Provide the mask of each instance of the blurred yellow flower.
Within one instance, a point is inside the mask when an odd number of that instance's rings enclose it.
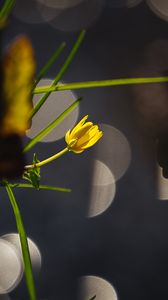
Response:
[[[84,151],[86,149],[92,146],[101,138],[103,134],[102,131],[100,131],[97,125],[93,125],[93,123],[91,122],[86,122],[88,115],[82,118],[82,119],[72,130],[71,132],[70,130],[66,133],[65,140],[66,142],[69,150],[74,152],[75,153],[80,153]]]
[[[5,111],[1,122],[0,131],[0,135],[9,135],[13,134],[24,135],[26,130],[29,128],[29,115],[32,108],[32,97],[31,93],[32,91],[33,79],[36,67],[33,48],[31,42],[27,36],[20,35],[10,44],[4,56],[2,68],[3,68],[3,91]]]

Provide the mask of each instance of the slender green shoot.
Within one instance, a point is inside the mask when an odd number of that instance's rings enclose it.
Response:
[[[55,61],[63,50],[65,48],[66,44],[65,42],[64,42],[59,45],[59,46],[54,52],[47,62],[40,71],[37,75],[36,78],[35,82],[33,86],[33,90],[36,87],[39,82],[46,74]]]
[[[14,5],[16,1],[17,0],[5,0],[3,5],[0,11],[0,28],[1,26],[2,28],[5,23]]]
[[[27,165],[25,166],[25,170],[31,170],[35,168],[38,168],[47,164],[55,160],[63,155],[69,151],[69,148],[67,147],[65,148],[59,152],[51,156],[46,159],[35,164]]]
[[[34,94],[38,94],[42,93],[58,91],[71,90],[89,88],[101,87],[114,86],[129,85],[136,84],[140,84],[159,83],[163,83],[168,82],[168,77],[145,77],[143,78],[133,78],[113,79],[107,80],[97,81],[79,82],[63,84],[59,84],[54,86],[44,86],[35,88],[33,92]]]
[[[79,35],[72,49],[69,54],[60,70],[54,79],[51,85],[51,87],[55,86],[60,80],[68,68],[80,46],[84,38],[85,34],[85,30],[83,30]],[[46,91],[44,95],[41,98],[36,104],[30,114],[30,119],[35,115],[40,108],[45,102],[49,96],[51,92],[52,91]]]
[[[89,300],[93,300],[96,299],[96,295],[94,295],[94,296],[89,299]]]
[[[36,293],[35,288],[33,275],[31,261],[30,256],[27,239],[25,230],[22,218],[19,207],[16,200],[13,192],[11,187],[6,180],[3,180],[7,193],[9,197],[10,202],[12,206],[16,222],[17,228],[19,234],[22,252],[24,265],[25,276],[27,287],[29,294],[29,299],[32,300],[36,300]]]
[[[39,185],[38,191],[39,190],[47,190],[59,192],[66,192],[68,193],[72,191],[70,188],[65,188],[52,186],[44,185]],[[23,184],[19,183],[15,183],[13,184],[9,184],[10,187],[15,188],[35,188],[30,184]]]
[[[60,115],[45,128],[39,133],[31,140],[29,141],[25,147],[24,146],[23,152],[26,152],[30,150],[34,145],[40,141],[56,127],[66,116],[78,106],[81,100],[81,98],[80,98],[73,103]]]

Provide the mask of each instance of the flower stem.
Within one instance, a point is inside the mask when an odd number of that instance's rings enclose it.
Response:
[[[79,98],[74,102],[62,113],[46,127],[40,132],[31,140],[26,144],[23,150],[23,152],[27,152],[28,151],[33,147],[40,141],[55,128],[59,124],[63,121],[68,114],[72,111],[80,104],[81,98]]]
[[[21,214],[13,192],[11,187],[8,183],[4,178],[3,183],[6,189],[7,193],[9,197],[10,202],[12,206],[15,217],[17,228],[19,234],[22,251],[24,266],[25,272],[25,276],[27,287],[29,294],[29,299],[32,300],[36,300],[36,294],[34,281],[31,262],[30,256],[27,239],[25,230]]]
[[[70,188],[66,188],[54,186],[43,185],[39,185],[39,188],[37,189],[42,190],[47,190],[61,192],[66,192],[68,193],[72,191]],[[10,187],[15,188],[31,188],[31,189],[35,187],[31,185],[33,184],[25,184],[19,183],[15,183],[13,184],[9,184]]]
[[[34,83],[33,88],[35,88],[41,79],[45,76],[49,69],[58,57],[65,47],[66,45],[66,43],[64,42],[59,45],[59,46],[54,52],[47,62],[40,71],[36,77],[36,79]]]
[[[78,50],[84,38],[86,32],[84,31],[86,30],[82,30],[79,35],[72,49],[69,54],[60,70],[54,79],[51,85],[49,86],[51,87],[55,86],[61,79],[64,74],[68,68]],[[49,96],[51,92],[47,90],[43,96],[41,98],[36,104],[30,114],[30,119],[34,117],[34,116],[45,102]]]
[[[34,94],[38,94],[48,92],[60,91],[67,90],[71,90],[85,88],[103,87],[112,86],[125,85],[140,84],[159,83],[161,83],[168,82],[168,77],[146,77],[142,78],[129,78],[117,79],[103,80],[97,81],[79,82],[63,84],[59,84],[54,86],[44,86],[35,88],[33,91]]]
[[[3,5],[0,11],[0,26],[4,25],[3,24],[6,20],[12,9],[15,4],[16,0],[5,0]]]
[[[35,167],[40,167],[53,161],[58,158],[64,154],[69,151],[68,147],[65,148],[61,151],[54,155],[42,161],[35,164],[27,165],[26,164],[25,169],[31,169]]]

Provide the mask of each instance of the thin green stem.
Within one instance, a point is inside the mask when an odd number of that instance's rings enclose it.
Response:
[[[65,148],[59,152],[52,156],[46,159],[35,164],[27,165],[26,164],[25,169],[31,169],[35,167],[40,167],[51,162],[60,157],[64,154],[69,151],[68,147]]]
[[[3,5],[1,10],[0,11],[0,26],[3,26],[3,22],[4,24],[13,7],[16,1],[17,0],[6,0]]]
[[[45,128],[39,133],[31,140],[30,140],[24,148],[23,152],[26,152],[32,148],[35,144],[41,140],[55,128],[70,112],[77,106],[78,106],[81,100],[81,98],[72,103],[59,117],[58,117]]]
[[[19,234],[21,245],[23,258],[25,273],[25,277],[30,300],[36,300],[36,293],[35,288],[33,275],[31,261],[30,256],[27,239],[25,230],[22,218],[19,207],[16,200],[13,192],[11,187],[6,180],[3,180],[7,193],[9,197],[10,202],[12,206],[16,222],[17,228]]]
[[[42,190],[47,190],[61,192],[71,192],[71,189],[67,188],[58,187],[45,185],[39,185],[39,188],[37,189]],[[16,183],[12,184],[9,184],[10,187],[15,188],[35,188],[31,185],[33,184],[27,184]]]
[[[45,76],[49,69],[58,57],[65,47],[66,43],[64,42],[59,45],[59,46],[54,52],[50,58],[40,71],[36,77],[35,84],[34,82],[33,88],[37,87],[36,86],[43,77]]]
[[[85,34],[85,30],[83,30],[79,35],[73,47],[65,61],[59,72],[54,79],[50,87],[52,87],[56,85],[60,80],[68,68],[80,46],[84,38]],[[30,117],[31,118],[35,115],[40,108],[45,102],[49,96],[51,92],[52,91],[46,91],[44,95],[41,98],[36,104],[31,112]]]
[[[39,94],[41,93],[58,91],[71,90],[87,88],[101,87],[114,86],[123,85],[142,84],[157,83],[161,83],[168,82],[168,77],[146,77],[142,78],[132,78],[114,79],[97,81],[79,82],[63,84],[52,86],[45,86],[39,87],[34,89],[33,93],[35,94]]]

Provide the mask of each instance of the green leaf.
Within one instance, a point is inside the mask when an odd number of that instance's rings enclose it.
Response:
[[[52,122],[45,128],[39,133],[31,140],[29,141],[25,147],[24,146],[23,152],[27,152],[28,151],[37,143],[41,140],[55,128],[71,111],[73,111],[76,106],[78,106],[81,100],[81,98],[80,98],[73,103],[60,115]]]
[[[37,159],[37,155],[35,154],[34,153],[33,162],[34,167],[32,169],[28,169],[24,171],[22,178],[30,182],[32,186],[33,187],[37,189],[39,189],[40,181],[40,167],[37,167],[34,165],[40,161]]]
[[[94,300],[96,297],[96,295],[93,296],[93,297],[88,300]]]
[[[43,77],[45,76],[49,69],[58,57],[60,53],[61,53],[64,48],[66,44],[65,42],[61,43],[60,45],[54,52],[47,62],[40,71],[36,77],[36,78],[33,88],[37,87],[36,86]]]
[[[38,190],[47,190],[61,192],[71,192],[71,189],[67,188],[58,187],[45,185],[39,185]],[[15,183],[13,184],[9,184],[9,186],[15,188],[15,187],[18,188],[33,188],[32,184],[27,184]]]
[[[54,79],[51,85],[51,87],[56,85],[60,80],[68,68],[80,46],[84,38],[86,32],[83,29],[79,35],[73,47],[65,61],[59,72]],[[40,108],[45,102],[51,93],[51,91],[47,91],[36,104],[32,111],[30,115],[30,118],[32,118],[37,112]]]
[[[4,26],[7,18],[8,18],[8,16],[10,13],[12,9],[15,4],[16,0],[5,0],[1,10],[0,11],[0,28]]]
[[[31,262],[28,244],[25,230],[22,218],[19,207],[16,200],[13,192],[7,181],[4,178],[3,183],[6,189],[7,193],[9,197],[10,202],[12,206],[18,231],[21,244],[22,253],[23,257],[24,266],[25,276],[27,287],[29,294],[29,299],[32,300],[37,300],[36,296],[36,292],[35,287],[33,275]]]
[[[103,87],[118,86],[126,85],[139,84],[146,84],[159,83],[163,83],[168,82],[168,77],[164,76],[166,77],[154,77],[134,78],[129,78],[113,79],[96,81],[78,82],[64,84],[52,86],[43,86],[35,88],[33,92],[34,94],[38,94],[48,92],[60,91],[69,90],[73,90],[87,88]]]

